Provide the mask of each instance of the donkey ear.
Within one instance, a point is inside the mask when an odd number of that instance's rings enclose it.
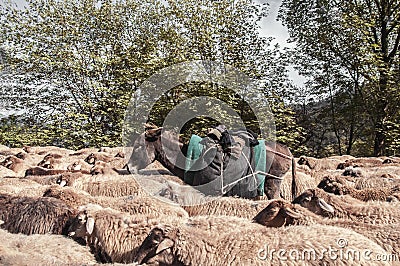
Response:
[[[157,136],[161,135],[161,130],[162,132],[163,127],[158,127],[160,128],[150,129],[146,130],[145,135],[146,138],[153,138]]]
[[[95,224],[94,218],[91,217],[87,219],[86,225],[86,229],[89,234],[92,234],[94,229],[94,222]]]

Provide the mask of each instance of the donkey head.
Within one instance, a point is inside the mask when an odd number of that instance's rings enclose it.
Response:
[[[161,135],[162,127],[158,127],[151,125],[145,124],[145,132],[140,135],[136,139],[133,144],[133,151],[128,163],[129,171],[132,173],[136,173],[140,170],[143,169],[153,162],[156,158],[157,154],[159,151],[158,146],[159,148],[161,140]]]

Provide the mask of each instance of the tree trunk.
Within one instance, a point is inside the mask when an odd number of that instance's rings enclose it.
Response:
[[[374,149],[374,156],[383,156],[385,153],[385,133],[382,121],[379,121],[375,126],[375,130]]]

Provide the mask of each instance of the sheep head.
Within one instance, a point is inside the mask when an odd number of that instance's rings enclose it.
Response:
[[[90,215],[88,209],[86,209],[91,207],[87,205],[82,207],[76,217],[72,220],[70,225],[68,229],[68,236],[72,237],[75,239],[77,239],[91,236],[93,234],[95,227],[95,218]]]
[[[1,162],[1,165],[9,169],[11,169],[9,168],[13,165],[12,164],[16,163],[14,162],[15,160],[16,159],[12,157],[14,156],[10,156],[6,158]]]
[[[138,250],[135,260],[137,262],[140,264],[150,264],[154,263],[162,265],[173,265],[174,261],[173,248],[175,244],[178,237],[178,229],[171,228],[167,226],[161,226],[161,225],[152,229],[150,233],[142,243]]]
[[[299,196],[293,201],[293,203],[298,204],[316,214],[324,216],[329,216],[335,211],[333,207],[325,201],[321,195],[325,193],[323,190],[315,189],[308,189]]]
[[[254,217],[253,220],[258,223],[270,227],[280,227],[289,224],[293,224],[293,221],[302,217],[302,214],[295,211],[295,206],[289,202],[280,199],[272,202],[265,208]]]
[[[345,181],[340,179],[328,176],[325,176],[322,181],[318,184],[318,188],[322,189],[327,192],[330,193],[332,193],[336,195],[342,195],[347,194],[346,191]]]

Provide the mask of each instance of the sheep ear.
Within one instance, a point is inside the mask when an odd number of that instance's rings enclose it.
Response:
[[[289,208],[284,208],[283,211],[285,215],[294,219],[298,219],[302,217],[302,215],[301,214],[296,212]]]
[[[64,180],[63,179],[60,183],[61,188],[62,187],[66,186],[66,181]]]
[[[326,211],[329,212],[333,213],[334,212],[334,208],[329,204],[327,203],[322,199],[318,199],[318,203],[321,208]]]
[[[86,229],[89,234],[92,234],[94,229],[94,222],[95,224],[94,218],[91,217],[87,219],[86,225]]]
[[[171,239],[167,238],[166,238],[160,242],[156,250],[156,254],[158,254],[164,250],[168,249],[169,248],[173,247],[174,243]]]

